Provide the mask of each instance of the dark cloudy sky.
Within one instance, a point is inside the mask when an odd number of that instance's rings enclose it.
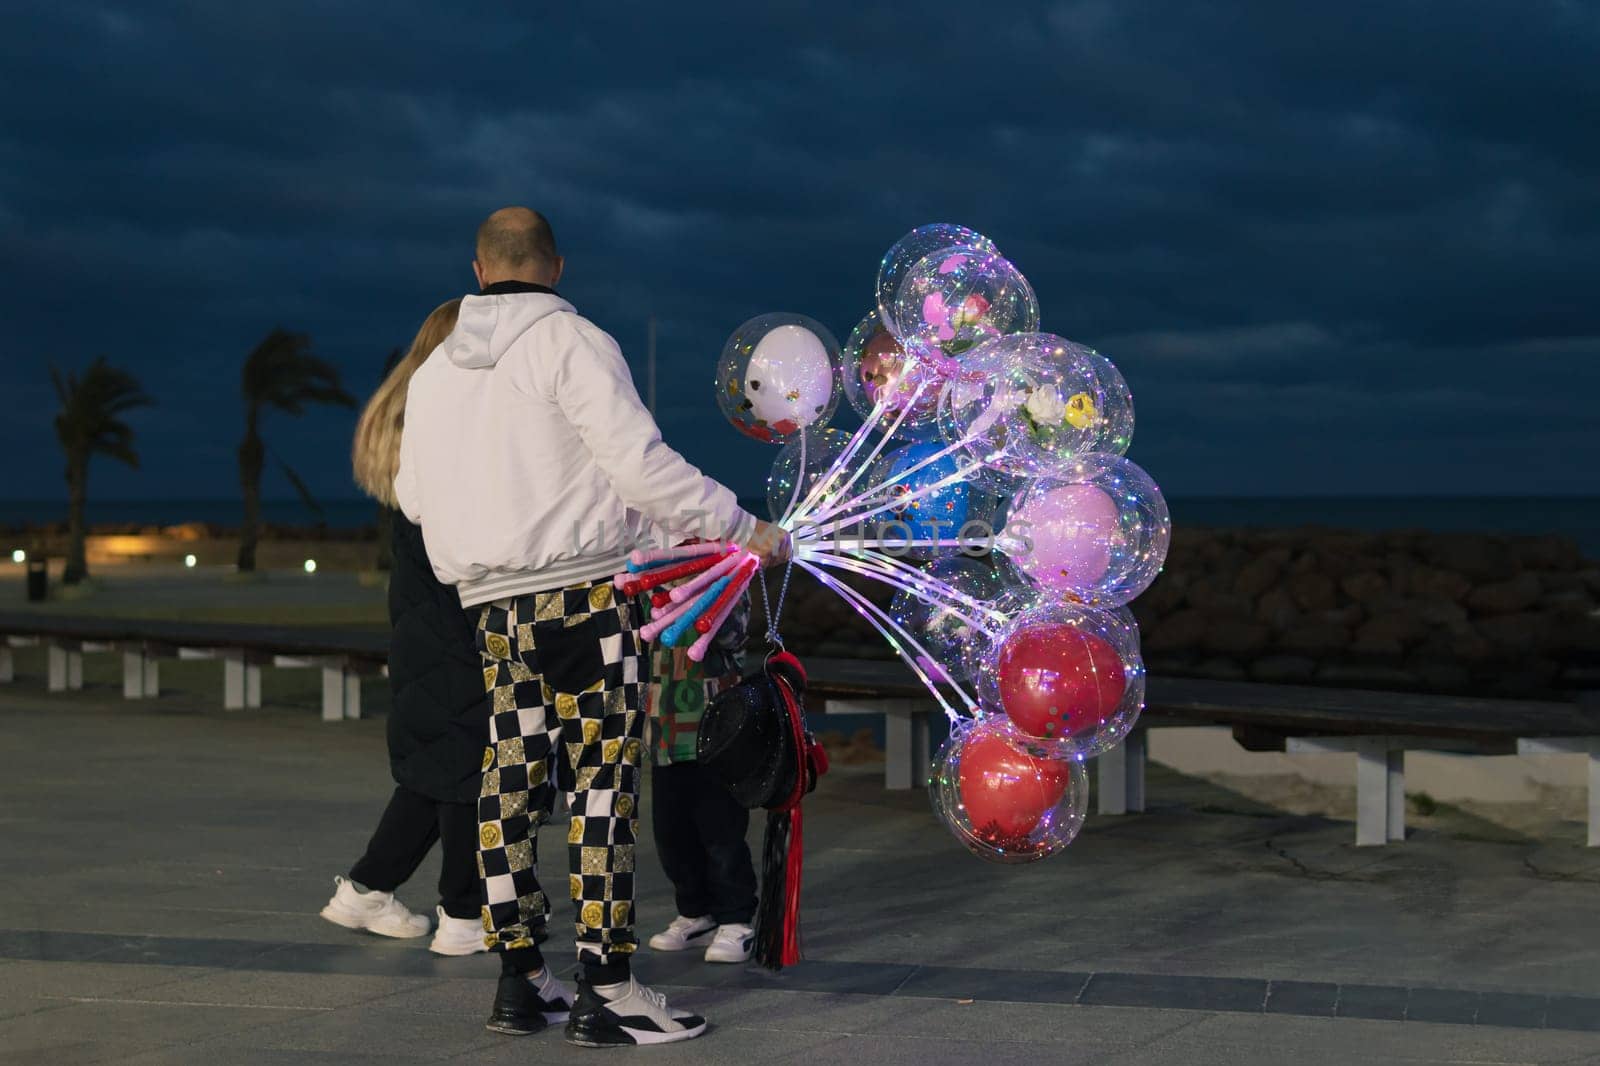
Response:
[[[1583,0],[1343,3],[1088,0],[1073,2],[453,4],[407,2],[11,3],[0,17],[0,235],[4,331],[1,499],[62,496],[47,365],[79,366],[100,353],[139,374],[161,405],[136,416],[145,469],[126,475],[103,463],[91,488],[105,497],[223,497],[235,493],[241,357],[274,324],[305,331],[363,395],[432,305],[470,286],[471,232],[488,209],[523,202],[551,215],[570,266],[564,294],[621,341],[640,373],[648,313],[661,320],[663,431],[691,459],[748,492],[776,452],[727,428],[712,402],[713,359],[733,326],[762,310],[802,310],[844,335],[870,304],[878,256],[904,231],[926,221],[956,221],[987,232],[1035,283],[1046,329],[1098,347],[1124,369],[1139,408],[1133,455],[1173,494],[1600,492],[1600,6]],[[325,496],[351,495],[345,453],[354,415],[341,412],[270,421],[268,439]]]

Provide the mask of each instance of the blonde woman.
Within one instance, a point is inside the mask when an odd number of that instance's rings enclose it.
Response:
[[[421,530],[394,510],[390,530],[393,558],[389,589],[389,611],[392,628],[389,663],[392,704],[386,725],[391,771],[397,785],[363,855],[344,877],[335,877],[336,892],[320,914],[334,924],[393,937],[420,937],[430,931],[427,917],[414,914],[393,896],[396,888],[410,878],[437,840],[443,849],[437,929],[430,950],[441,955],[466,955],[485,950],[477,864],[477,801],[488,714],[481,664],[472,630],[454,589],[436,580],[423,545]],[[369,401],[358,424],[353,450],[354,479],[366,492],[392,509],[407,389],[414,372],[455,328],[460,299],[442,304],[429,315],[407,353]]]

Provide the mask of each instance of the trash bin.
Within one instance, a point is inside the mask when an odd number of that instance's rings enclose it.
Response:
[[[27,562],[26,587],[27,591],[27,601],[32,602],[41,602],[46,600],[48,593],[48,573],[46,560],[30,558]]]

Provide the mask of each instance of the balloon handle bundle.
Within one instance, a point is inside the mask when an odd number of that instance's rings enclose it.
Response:
[[[633,551],[624,570],[613,577],[614,587],[629,598],[650,592],[655,614],[639,633],[647,641],[659,641],[669,647],[687,646],[690,660],[703,661],[712,643],[760,567],[756,555],[721,540],[661,549]],[[680,581],[684,583],[668,589],[667,584]]]

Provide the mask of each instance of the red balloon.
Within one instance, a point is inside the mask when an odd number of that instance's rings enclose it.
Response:
[[[1046,739],[1059,739],[1099,728],[1121,704],[1126,688],[1126,678],[1121,659],[1112,645],[1099,636],[1062,623],[1045,623],[1017,632],[1005,641],[999,659],[999,682],[1002,707],[1015,726],[1024,733]]]
[[[976,836],[994,846],[1015,849],[1025,848],[1041,818],[1060,802],[1071,782],[1071,764],[1065,761],[1037,758],[1015,748],[997,726],[976,726],[961,746],[959,761],[959,781],[961,800]]]

